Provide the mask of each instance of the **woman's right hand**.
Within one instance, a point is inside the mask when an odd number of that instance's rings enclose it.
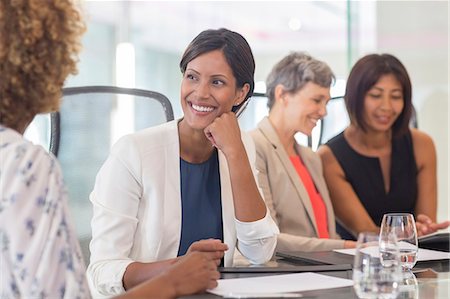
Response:
[[[217,287],[217,281],[220,277],[220,274],[217,270],[217,266],[214,260],[209,254],[202,252],[191,252],[180,258],[173,265],[167,269],[163,275],[171,284],[175,291],[176,297],[197,293],[203,292],[207,289],[211,289]]]
[[[440,223],[436,223],[431,220],[431,218],[426,215],[422,214],[418,214],[416,218],[416,225],[418,236],[421,236],[433,233],[441,229],[444,229],[450,226],[450,221],[444,221]]]
[[[224,256],[226,250],[228,250],[228,246],[220,240],[216,239],[207,239],[198,241],[192,243],[187,252],[187,254],[194,252],[202,252],[206,254],[213,260],[214,260],[217,266],[220,265],[221,260]]]

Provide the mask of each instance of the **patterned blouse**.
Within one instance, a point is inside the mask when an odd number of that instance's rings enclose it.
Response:
[[[34,145],[24,139],[22,135],[8,128],[0,126],[0,284],[0,298],[91,298],[85,276],[85,267],[76,235],[69,214],[67,194],[64,185],[60,167],[54,156],[48,153],[40,146]]]

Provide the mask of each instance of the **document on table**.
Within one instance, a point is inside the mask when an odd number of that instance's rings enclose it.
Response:
[[[419,248],[418,251],[418,257],[417,261],[428,261],[437,260],[450,259],[450,253],[441,251]],[[340,253],[352,255],[355,255],[356,249],[336,249],[333,251]],[[369,248],[374,250],[373,254],[378,254],[378,247],[370,247],[372,248]]]
[[[296,294],[291,292],[297,292],[314,290],[335,288],[352,286],[354,281],[335,277],[309,272],[301,273],[280,275],[276,275],[257,277],[252,277],[229,279],[224,279],[218,280],[218,285],[215,289],[208,290],[208,292],[228,298],[257,298],[272,297],[276,294],[277,297],[288,298],[297,297],[301,297],[301,294]]]

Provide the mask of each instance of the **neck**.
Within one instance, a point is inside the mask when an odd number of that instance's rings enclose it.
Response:
[[[361,128],[353,124],[352,124],[346,129],[347,136],[354,140],[360,144],[364,147],[368,149],[382,149],[391,146],[392,134],[391,130],[384,132],[380,132],[368,131],[364,132]]]
[[[285,121],[285,118],[278,113],[272,113],[272,111],[269,115],[269,120],[274,128],[283,146],[287,152],[290,157],[296,155],[295,146],[296,141],[294,137],[296,133],[296,131],[288,127]]]
[[[23,135],[25,131],[31,122],[33,120],[34,116],[30,119],[21,119],[12,124],[4,123],[1,124],[6,127],[14,130]]]
[[[213,152],[214,148],[210,141],[207,139],[203,130],[195,130],[185,124],[184,120],[181,120],[178,124],[179,131],[180,153],[180,157],[184,160],[191,163],[200,163],[206,161],[210,157],[212,152]]]

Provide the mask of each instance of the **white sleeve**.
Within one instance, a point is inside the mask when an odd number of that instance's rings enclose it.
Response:
[[[252,264],[264,264],[272,258],[277,242],[277,236],[279,232],[278,228],[271,217],[269,212],[267,210],[265,218],[252,222],[242,222],[236,219],[235,218],[239,252],[240,251]]]
[[[108,158],[97,175],[95,185],[90,197],[93,207],[93,216],[91,224],[92,230],[92,239],[90,245],[91,257],[87,272],[89,282],[94,294],[98,293],[102,295],[115,295],[125,292],[123,285],[123,276],[128,265],[134,261],[130,257],[130,252],[134,242],[135,233],[138,222],[137,216],[142,190],[139,177],[140,171],[139,154],[132,136],[125,136],[114,145]]]

